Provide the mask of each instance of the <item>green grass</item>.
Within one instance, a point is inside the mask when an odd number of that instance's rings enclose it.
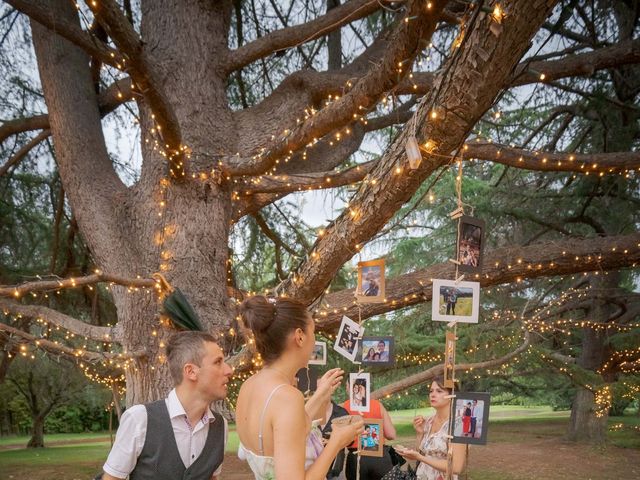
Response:
[[[470,316],[472,313],[473,302],[472,298],[466,297],[459,297],[455,305],[455,316]],[[439,313],[442,315],[446,315],[446,303],[443,298],[443,296],[440,296],[440,302]]]
[[[109,434],[108,430],[103,432],[82,433],[66,434],[45,434],[45,444],[51,442],[74,441],[74,442],[82,440],[100,440],[109,439]],[[0,447],[8,446],[21,445],[25,446],[29,440],[30,436],[8,436],[4,437],[0,437]]]

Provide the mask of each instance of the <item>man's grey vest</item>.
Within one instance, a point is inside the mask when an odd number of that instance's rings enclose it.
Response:
[[[221,415],[214,413],[215,421],[210,424],[208,434],[202,454],[186,469],[179,453],[165,400],[160,400],[155,402],[145,405],[148,421],[145,442],[135,468],[129,476],[129,480],[210,480],[214,472],[222,463],[224,455],[224,421]]]

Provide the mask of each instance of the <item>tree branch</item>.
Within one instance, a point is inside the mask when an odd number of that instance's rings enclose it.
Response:
[[[121,353],[97,352],[88,351],[81,349],[75,349],[47,339],[36,337],[26,332],[14,328],[6,324],[0,323],[0,330],[16,336],[35,345],[44,350],[55,355],[60,354],[64,355],[71,359],[77,360],[81,360],[93,363],[111,359],[125,359],[144,355],[141,353],[129,353],[125,354]]]
[[[92,325],[76,319],[44,306],[34,305],[26,305],[15,302],[11,300],[0,298],[0,308],[5,315],[12,314],[16,316],[33,319],[43,319],[48,322],[72,332],[73,334],[93,340],[105,342],[118,341],[112,337],[113,333],[113,329],[109,327],[104,327]]]
[[[51,8],[44,5],[40,1],[18,0],[6,0],[6,2],[30,18],[35,21],[81,48],[90,55],[98,59],[103,63],[110,65],[121,70],[126,62],[124,57],[121,53],[105,44],[97,38],[92,36],[86,32],[77,24],[59,15],[55,8]]]
[[[108,282],[108,283],[113,284],[131,287],[161,289],[160,281],[154,279],[130,278],[100,272],[90,275],[81,277],[29,282],[13,286],[0,286],[0,296],[18,298],[22,297],[27,293],[41,291],[50,291],[65,288],[74,288]]]
[[[444,369],[444,365],[440,364],[430,368],[425,371],[406,377],[401,380],[391,383],[370,393],[373,398],[380,399],[411,387],[417,384],[426,382],[443,373]],[[455,371],[466,371],[491,368],[502,365],[528,349],[530,344],[530,333],[525,331],[523,343],[513,351],[501,357],[494,359],[481,362],[455,365]]]
[[[397,84],[401,76],[398,72],[398,64],[410,66],[421,47],[421,42],[428,41],[435,29],[439,14],[447,1],[437,0],[432,3],[432,9],[427,11],[420,1],[412,1],[405,17],[412,21],[400,21],[394,31],[388,48],[383,57],[363,78],[356,82],[352,89],[338,100],[327,106],[283,136],[277,139],[263,151],[251,158],[246,158],[234,156],[225,158],[222,162],[222,167],[226,174],[232,176],[261,174],[272,168],[278,160],[306,146],[316,138],[320,138],[330,132],[353,121],[353,114],[362,114],[375,105],[382,93],[389,91]],[[407,68],[402,72],[406,75]]]
[[[621,152],[588,154],[541,152],[509,147],[504,145],[482,142],[469,142],[464,150],[465,157],[486,160],[523,169],[537,171],[570,172],[576,172],[602,175],[640,168],[640,152]]]
[[[122,104],[132,99],[134,93],[131,87],[131,78],[125,78],[117,81],[101,92],[98,98],[98,105],[101,116],[104,116],[110,113]],[[0,143],[4,142],[9,136],[15,134],[33,130],[46,129],[50,129],[49,117],[46,113],[32,117],[15,119],[5,122],[0,127]]]
[[[355,183],[364,179],[376,164],[376,160],[360,164],[340,172],[322,172],[303,174],[267,176],[257,177],[247,180],[252,184],[242,189],[240,193],[244,195],[251,195],[257,193],[288,193],[298,191],[334,188]]]
[[[51,132],[48,130],[44,130],[26,144],[21,147],[5,164],[0,167],[0,177],[6,174],[10,168],[17,165],[21,161],[25,158],[30,151],[44,140],[50,136]]]
[[[485,254],[483,272],[472,276],[469,280],[478,281],[482,287],[522,281],[528,279],[594,271],[613,270],[626,267],[636,267],[640,262],[640,233],[634,233],[629,235],[580,239],[567,239],[560,242],[547,242],[530,245],[525,247],[517,246],[500,248]],[[398,309],[430,301],[432,297],[432,278],[453,278],[455,274],[455,267],[450,261],[428,267],[409,274],[387,279],[384,303],[356,305],[353,289],[346,289],[326,295],[323,299],[323,306],[314,310],[317,328],[325,332],[332,332],[337,329],[343,315],[364,319]]]
[[[347,24],[371,14],[381,8],[381,3],[377,0],[352,0],[342,5],[330,10],[325,14],[306,23],[274,31],[240,47],[233,51],[229,52],[229,58],[226,70],[227,75],[260,58],[275,52],[317,39]],[[390,0],[383,0],[383,2],[390,2]]]

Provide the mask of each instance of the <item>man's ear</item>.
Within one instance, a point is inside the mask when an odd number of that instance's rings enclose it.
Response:
[[[198,366],[194,364],[190,363],[186,363],[183,367],[183,379],[196,380],[197,376]]]

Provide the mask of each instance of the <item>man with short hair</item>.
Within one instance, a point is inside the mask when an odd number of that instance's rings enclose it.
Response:
[[[386,345],[384,340],[380,340],[377,345],[377,351],[379,354],[379,361],[384,362],[388,362],[389,360],[389,352],[384,349],[386,349]]]
[[[226,398],[228,382],[234,370],[224,362],[224,355],[213,336],[204,332],[188,331],[174,334],[167,343],[167,361],[175,387],[165,399],[143,405],[132,406],[123,414],[113,447],[104,466],[103,480],[115,480],[128,478],[132,480],[214,480],[218,478],[223,460],[228,428],[226,420],[219,414],[211,412],[209,406],[212,402]]]

